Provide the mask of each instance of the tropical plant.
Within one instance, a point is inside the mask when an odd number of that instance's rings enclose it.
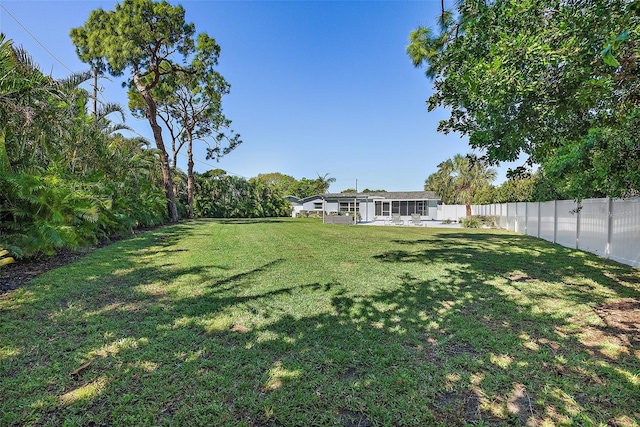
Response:
[[[201,217],[226,218],[251,218],[289,216],[290,212],[290,205],[276,190],[259,182],[247,180],[243,178],[229,175],[215,171],[210,171],[203,174],[195,174],[195,180],[196,188],[194,202],[195,215]]]
[[[158,122],[158,100],[154,91],[163,77],[187,71],[182,65],[181,59],[193,51],[195,44],[193,37],[195,32],[194,25],[185,22],[185,12],[182,6],[173,6],[166,2],[158,3],[151,0],[124,0],[122,4],[116,4],[114,11],[93,10],[84,26],[72,29],[70,34],[79,58],[88,63],[104,63],[108,71],[115,76],[122,75],[128,68],[131,72],[129,85],[138,91],[146,106],[146,115],[154,136],[154,141],[159,151],[169,218],[172,223],[178,221],[178,214],[171,174],[169,158],[162,134],[162,128]]]
[[[126,127],[107,118],[114,113],[122,114],[122,109],[115,104],[104,104],[90,115],[85,107],[90,96],[78,86],[90,73],[77,73],[59,81],[44,76],[24,50],[12,46],[9,41],[0,42],[0,112],[2,116],[0,137],[0,243],[15,256],[27,256],[40,253],[52,254],[60,248],[70,248],[93,243],[112,234],[125,232],[139,225],[148,225],[163,222],[165,217],[159,176],[153,172],[158,166],[157,152],[148,149],[138,140],[130,140],[115,132]]]
[[[294,195],[294,190],[297,180],[291,176],[277,172],[272,173],[260,174],[250,179],[251,182],[258,182],[270,188],[274,191],[283,196]]]
[[[451,203],[453,201],[465,204],[467,218],[472,217],[471,206],[474,196],[477,192],[490,184],[496,178],[496,171],[488,166],[483,160],[474,155],[470,154],[464,156],[457,154],[452,159],[448,159],[438,165],[438,171],[426,179],[425,184],[425,190],[435,191],[445,203]]]

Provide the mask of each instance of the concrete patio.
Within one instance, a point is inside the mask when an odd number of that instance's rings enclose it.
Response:
[[[379,219],[372,221],[362,221],[357,223],[357,225],[374,226],[416,227],[420,227],[416,225],[412,225],[410,219],[403,219],[403,225],[394,225],[390,219]],[[461,228],[461,225],[458,223],[445,223],[440,220],[421,220],[421,227],[435,228]]]

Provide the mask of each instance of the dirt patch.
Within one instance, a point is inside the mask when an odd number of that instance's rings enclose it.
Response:
[[[13,263],[3,267],[0,271],[0,294],[16,289],[43,273],[71,263],[94,249],[94,248],[82,252],[62,251],[53,256],[32,258],[24,260],[19,260]]]
[[[163,225],[158,226],[138,228],[130,234],[119,236],[112,236],[107,240],[101,241],[96,245],[74,251],[66,249],[57,251],[54,255],[48,256],[38,256],[30,258],[17,260],[13,263],[0,268],[0,295],[18,288],[41,274],[49,271],[69,264],[95,250],[111,244],[125,238],[162,227]]]
[[[474,394],[467,394],[445,393],[437,396],[435,412],[438,419],[452,421],[452,424],[457,424],[464,420],[468,422],[473,421],[481,420],[480,405],[480,401],[478,396]]]
[[[524,273],[514,273],[510,275],[509,274],[508,279],[514,282],[521,282],[526,283],[533,282],[535,279],[529,276],[528,274]]]
[[[610,359],[617,359],[623,356],[630,355],[640,359],[640,301],[628,299],[604,304],[594,308],[594,312],[601,318],[606,326],[586,326],[582,335],[581,342],[588,347],[591,354],[599,354]]]
[[[601,318],[607,326],[623,331],[638,334],[640,334],[640,301],[634,300],[623,300],[615,302],[601,305],[595,308],[594,310]]]
[[[346,409],[342,409],[338,411],[338,415],[341,419],[343,423],[344,427],[370,427],[373,425],[367,418],[364,414],[359,413]]]
[[[354,367],[350,367],[341,375],[342,379],[349,380],[354,380],[359,378],[359,374],[357,369]]]
[[[478,352],[476,351],[474,347],[469,344],[465,343],[452,343],[447,345],[444,349],[445,354],[449,357],[453,357],[463,355],[478,356]]]
[[[510,396],[507,401],[507,408],[508,412],[517,418],[521,425],[526,425],[530,415],[533,417],[534,415],[530,397],[529,397],[525,388],[522,384],[516,383]]]

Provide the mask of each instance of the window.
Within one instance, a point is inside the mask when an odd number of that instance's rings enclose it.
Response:
[[[340,212],[353,212],[354,210],[359,213],[359,205],[354,202],[340,202]]]
[[[314,202],[314,209],[317,210],[322,210],[323,208],[323,203],[321,202]]]
[[[390,214],[390,202],[375,201],[375,215],[378,216],[389,216]]]
[[[435,203],[437,201],[423,200],[403,200],[399,201],[391,201],[391,212],[394,214],[399,214],[403,216],[407,216],[416,213],[422,215],[428,215],[428,208],[431,203]],[[376,215],[378,215],[378,204],[376,204]],[[388,202],[384,202],[388,207],[389,203]],[[388,210],[386,215],[389,215]]]

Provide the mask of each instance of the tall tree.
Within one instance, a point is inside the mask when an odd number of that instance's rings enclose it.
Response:
[[[634,3],[622,0],[588,0],[577,2],[562,2],[547,0],[465,0],[456,3],[456,10],[441,12],[439,29],[419,28],[411,34],[407,52],[415,66],[425,65],[427,75],[432,79],[435,91],[428,101],[429,110],[444,106],[452,111],[450,117],[440,122],[439,131],[467,134],[471,146],[482,151],[493,162],[517,160],[523,153],[529,161],[554,170],[548,176],[572,188],[575,197],[605,194],[613,196],[624,195],[630,189],[640,190],[640,178],[632,172],[640,168],[640,139],[636,136],[629,140],[627,132],[608,132],[615,129],[637,127],[640,123],[640,88],[638,84],[640,19],[631,9]],[[597,162],[589,163],[588,156],[605,152]],[[591,167],[568,167],[574,160]],[[606,133],[609,139],[599,138]]]
[[[199,34],[194,49],[187,57],[188,62],[183,72],[164,76],[153,92],[154,96],[158,101],[158,115],[165,124],[171,134],[174,168],[177,168],[177,156],[185,143],[187,150],[187,169],[188,217],[193,218],[194,172],[193,143],[198,140],[208,143],[207,158],[218,160],[231,152],[241,143],[240,135],[229,129],[232,122],[222,112],[222,97],[230,92],[230,85],[216,69],[221,48],[214,39],[203,33]],[[145,103],[137,90],[133,89],[129,91],[130,107],[133,111],[143,112]]]
[[[475,195],[493,182],[496,176],[496,171],[488,166],[486,162],[474,155],[470,154],[465,156],[458,154],[451,159],[448,159],[440,164],[437,172],[428,177],[425,183],[425,190],[429,190],[436,191],[443,201],[450,200],[465,204],[466,208],[466,216],[470,218],[472,214],[471,207]]]
[[[278,194],[282,196],[293,195],[292,190],[296,181],[295,177],[277,172],[260,174],[250,179],[250,181],[259,183],[263,185],[271,188]]]
[[[318,176],[314,181],[318,193],[326,193],[332,183],[336,182],[336,178],[332,177],[329,177],[329,173],[325,173],[322,177],[318,172]]]
[[[178,221],[178,215],[172,180],[168,154],[162,135],[162,129],[157,119],[158,100],[154,96],[153,90],[160,82],[162,77],[185,71],[182,65],[185,56],[194,50],[195,42],[193,38],[195,31],[194,24],[185,22],[185,12],[182,6],[173,6],[165,1],[157,3],[151,0],[124,0],[122,4],[116,4],[114,11],[93,10],[84,26],[72,29],[70,34],[80,60],[91,63],[104,63],[109,73],[114,76],[121,76],[126,70],[130,71],[130,86],[135,87],[146,103],[146,115],[152,130],[155,144],[160,151],[162,173],[170,222]]]

